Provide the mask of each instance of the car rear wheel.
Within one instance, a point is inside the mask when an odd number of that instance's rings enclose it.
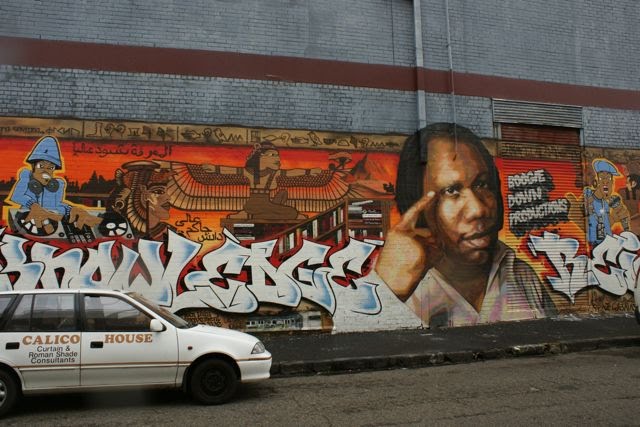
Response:
[[[197,402],[208,405],[225,403],[233,397],[238,386],[238,379],[233,368],[229,363],[219,359],[210,359],[199,363],[194,369],[190,378],[190,391],[192,396]]]
[[[19,390],[18,385],[16,381],[13,376],[4,370],[0,370],[0,417],[5,415],[14,405],[18,399]]]

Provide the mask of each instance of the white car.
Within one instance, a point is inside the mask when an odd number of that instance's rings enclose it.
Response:
[[[0,292],[0,416],[4,415],[24,393],[71,391],[134,387],[180,387],[189,392],[197,402],[205,404],[219,404],[231,399],[239,383],[270,378],[271,355],[257,338],[241,332],[204,325],[191,325],[183,319],[136,294],[94,289],[40,290]]]
[[[640,322],[640,284],[636,284],[636,287],[634,291],[634,296],[636,308],[635,306],[635,315],[638,322],[639,324]]]

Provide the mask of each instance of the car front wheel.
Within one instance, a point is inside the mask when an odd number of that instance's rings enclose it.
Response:
[[[19,389],[14,377],[4,370],[0,370],[0,417],[4,416],[13,406],[16,402],[18,398]]]
[[[192,396],[197,402],[208,405],[225,403],[233,397],[238,385],[238,379],[232,366],[227,362],[217,359],[211,359],[199,363],[194,369],[190,378],[190,391]]]

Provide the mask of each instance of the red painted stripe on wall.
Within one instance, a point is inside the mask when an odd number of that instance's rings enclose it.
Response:
[[[64,68],[139,73],[151,73],[261,80],[267,80],[403,90],[408,91],[415,90],[416,74],[414,68],[383,65],[278,56],[272,56],[229,52],[115,45],[20,38],[0,37],[0,64],[40,67]]]
[[[408,91],[414,91],[419,88],[432,93],[450,93],[452,75],[447,71],[423,69],[419,75],[414,67],[410,67],[328,60],[215,51],[118,45],[6,37],[0,37],[0,64],[37,67],[65,68],[122,72],[167,74],[320,84]],[[640,110],[640,91],[565,84],[464,73],[453,73],[455,93],[461,95],[620,109]]]
[[[621,109],[640,110],[640,91],[618,89],[557,83],[464,73],[454,73],[455,94],[503,99],[509,99],[536,102]],[[426,92],[449,93],[451,77],[449,71],[425,70]]]

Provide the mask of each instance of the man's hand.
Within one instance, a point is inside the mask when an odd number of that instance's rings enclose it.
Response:
[[[35,203],[30,206],[30,210],[25,218],[25,222],[30,222],[35,225],[38,229],[42,229],[45,234],[52,234],[55,230],[51,221],[58,221],[62,220],[63,216],[54,212],[48,210],[36,203]]]
[[[404,213],[399,223],[388,232],[384,247],[380,254],[375,267],[375,271],[385,282],[398,298],[404,301],[412,294],[423,275],[433,264],[436,248],[436,240],[432,231],[428,228],[417,228],[416,224],[425,211],[430,210],[437,195],[432,191],[423,197]]]
[[[79,207],[73,206],[70,213],[69,218],[69,222],[73,224],[78,228],[82,228],[86,225],[92,227],[98,225],[102,220],[100,217],[94,216],[90,214],[83,209]]]
[[[630,214],[628,209],[624,203],[619,195],[615,195],[609,199],[609,203],[611,208],[610,215],[610,222],[612,225],[619,222],[621,223],[625,231],[629,231],[630,218]]]

